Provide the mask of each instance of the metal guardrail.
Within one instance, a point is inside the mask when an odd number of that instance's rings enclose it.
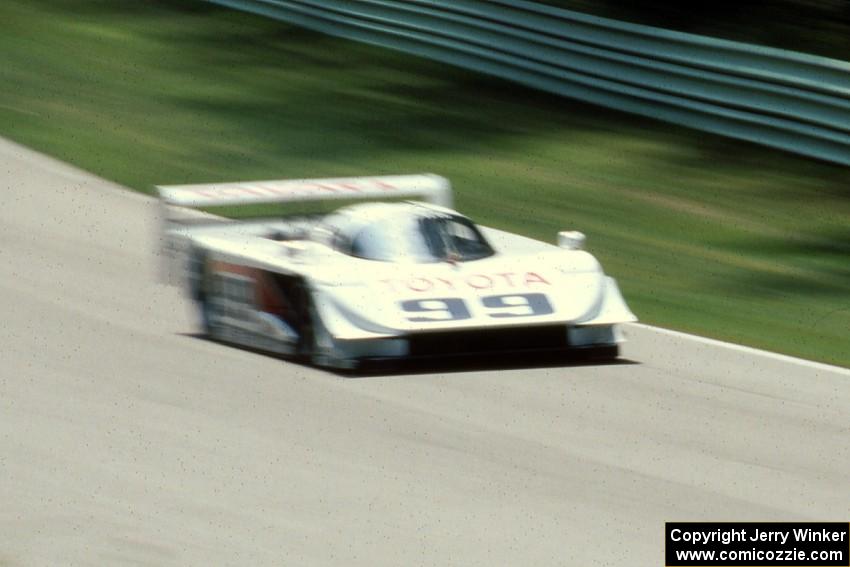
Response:
[[[388,47],[504,78],[560,95],[850,166],[850,62],[716,39],[599,18],[521,0],[241,0],[207,0],[215,3],[260,14],[329,34]]]

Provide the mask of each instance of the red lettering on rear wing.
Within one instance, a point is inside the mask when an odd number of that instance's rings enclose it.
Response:
[[[285,180],[162,186],[157,186],[158,193],[165,204],[190,208],[211,207],[229,205],[290,202],[337,199],[376,199],[418,197],[437,205],[451,207],[451,187],[449,181],[441,176],[429,174],[391,176]]]

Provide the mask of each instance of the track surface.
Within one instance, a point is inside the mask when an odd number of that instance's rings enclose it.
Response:
[[[850,371],[796,363],[633,326],[625,354],[634,364],[548,367],[403,375],[350,379],[194,338],[195,318],[178,291],[155,283],[153,203],[149,200],[8,142],[0,141],[0,565],[662,565],[664,520],[847,520],[850,516]]]

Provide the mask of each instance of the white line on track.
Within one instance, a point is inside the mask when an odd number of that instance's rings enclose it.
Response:
[[[716,347],[772,359],[786,363],[798,365],[820,370],[837,373],[850,376],[850,369],[809,360],[774,352],[710,338],[640,323],[634,323],[629,326],[646,330]]]

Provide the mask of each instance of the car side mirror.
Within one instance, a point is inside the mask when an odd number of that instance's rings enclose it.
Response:
[[[557,242],[559,247],[568,250],[580,250],[584,249],[586,240],[586,235],[579,231],[562,231],[558,233],[558,238]]]

